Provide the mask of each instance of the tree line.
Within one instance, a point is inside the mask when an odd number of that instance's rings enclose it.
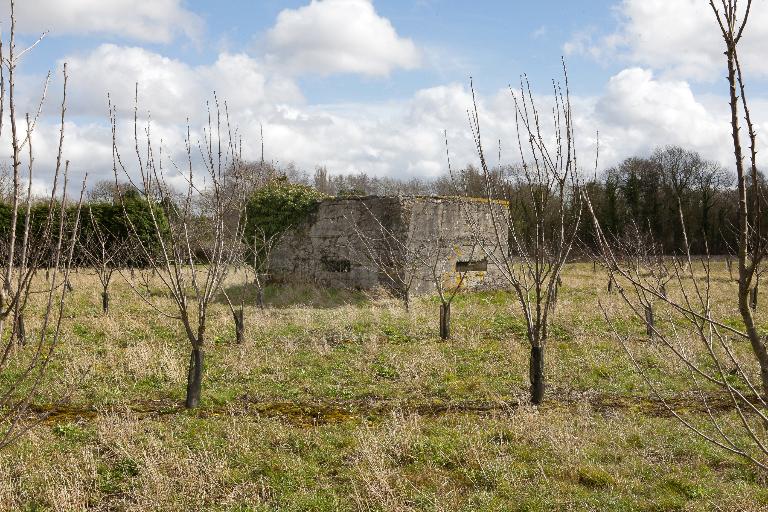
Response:
[[[733,174],[718,163],[704,159],[696,152],[676,146],[655,149],[649,156],[633,156],[595,176],[584,185],[603,229],[609,236],[619,239],[642,232],[657,242],[665,253],[677,253],[684,247],[679,215],[681,210],[685,221],[691,249],[695,254],[725,254],[733,251],[736,241],[737,199]],[[292,165],[283,166],[267,163],[252,163],[269,187],[259,189],[258,201],[267,203],[274,215],[282,215],[278,204],[294,193],[315,200],[328,196],[407,195],[512,198],[512,214],[523,205],[528,194],[521,182],[515,178],[521,171],[519,167],[507,166],[490,169],[487,178],[483,171],[471,165],[457,171],[430,179],[381,177],[369,176],[365,173],[329,175],[325,168],[318,166],[312,179]],[[93,236],[92,229],[93,221],[109,237],[118,240],[127,238],[130,233],[123,210],[124,206],[143,240],[148,243],[154,233],[146,203],[126,184],[106,181],[96,182],[89,192],[75,262],[85,265],[88,259],[82,250]],[[39,202],[31,208],[33,233],[49,215],[47,203]],[[596,248],[592,223],[582,223],[578,239],[589,249]],[[0,196],[0,231],[8,232],[10,219],[10,204]],[[126,266],[142,266],[142,257],[136,253],[125,262]],[[248,236],[253,237],[255,217],[249,223]],[[761,175],[758,190],[766,190]],[[22,225],[23,215],[16,221]],[[270,200],[265,194],[275,195]],[[291,188],[287,184],[300,186]]]
[[[657,149],[648,157],[630,157],[605,172],[603,178],[587,184],[586,189],[603,230],[608,236],[620,239],[642,232],[655,241],[666,255],[678,253],[685,248],[681,219],[681,214],[685,224],[691,251],[696,254],[725,254],[733,252],[736,243],[737,209],[737,191],[733,188],[735,175],[718,163],[703,159],[698,153],[674,146]],[[594,225],[586,222],[582,227],[581,239],[591,247],[595,248]]]
[[[681,211],[685,221],[691,252],[698,254],[731,254],[736,243],[737,199],[733,174],[719,163],[704,159],[699,153],[676,146],[667,146],[653,151],[650,155],[629,157],[583,184],[603,231],[617,240],[643,233],[655,241],[663,252],[673,255],[684,248],[680,217]],[[270,217],[294,216],[294,201],[317,201],[324,197],[342,197],[376,195],[405,195],[509,198],[512,217],[522,217],[528,192],[517,176],[522,172],[519,166],[494,167],[486,173],[472,165],[431,179],[382,177],[370,176],[365,173],[330,175],[324,167],[318,167],[312,177],[292,165],[282,166],[270,163],[249,163],[250,171],[260,176],[261,185],[251,203],[246,235],[250,241],[259,227],[271,232],[272,226],[257,226],[257,221],[274,222]],[[94,229],[98,229],[110,245],[138,235],[146,247],[153,247],[154,230],[148,204],[129,184],[106,180],[96,182],[88,192],[73,261],[78,265],[89,265],[88,248],[95,240]],[[31,233],[38,232],[51,213],[48,203],[41,201],[33,204],[31,211]],[[578,237],[584,249],[596,249],[593,223],[580,224]],[[9,233],[11,208],[7,194],[0,196],[0,232]],[[126,266],[145,266],[143,255],[126,253],[119,263]],[[760,196],[766,190],[762,176],[758,175]],[[24,211],[16,218],[19,229],[24,223]],[[164,220],[167,209],[158,205],[157,211]],[[768,223],[768,213],[762,212],[764,222]],[[289,225],[301,220],[291,217]]]
[[[642,232],[657,242],[665,253],[675,254],[684,248],[680,216],[681,210],[685,222],[691,251],[697,254],[725,254],[733,252],[737,234],[737,196],[734,173],[719,163],[706,159],[696,152],[677,146],[658,147],[648,155],[632,156],[594,176],[582,179],[603,230],[608,236],[619,239]],[[317,167],[313,176],[290,165],[284,168],[273,167],[272,171],[291,182],[315,188],[320,193],[328,196],[407,195],[511,198],[512,216],[524,206],[529,193],[524,182],[518,179],[523,172],[520,166],[501,166],[483,170],[472,165],[432,178],[399,178],[370,176],[364,172],[349,174],[329,174],[325,167]],[[597,247],[592,223],[581,223],[578,235],[583,246],[590,249]],[[762,175],[758,174],[758,193],[763,196],[766,189]]]

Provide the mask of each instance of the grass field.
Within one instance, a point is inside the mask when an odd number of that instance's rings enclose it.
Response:
[[[0,452],[0,509],[5,510],[675,510],[768,510],[766,478],[749,464],[694,437],[655,400],[615,340],[596,303],[599,295],[610,308],[620,329],[631,332],[643,365],[663,382],[671,397],[691,415],[703,415],[676,364],[642,336],[643,327],[625,314],[616,295],[606,294],[606,275],[586,264],[567,268],[546,357],[548,383],[546,403],[536,409],[527,404],[528,347],[521,316],[507,293],[471,293],[457,298],[452,309],[453,340],[443,341],[437,336],[438,304],[432,297],[419,298],[409,314],[394,300],[347,292],[306,288],[268,289],[269,309],[263,313],[251,305],[246,309],[246,343],[235,346],[233,325],[227,305],[217,302],[211,316],[202,408],[190,412],[182,409],[189,348],[178,325],[152,311],[118,278],[114,284],[111,315],[102,316],[97,278],[82,270],[73,278],[74,292],[66,308],[65,336],[45,395],[35,405],[41,411],[65,393],[70,398],[18,443]],[[715,276],[715,310],[724,321],[739,323],[737,311],[728,304],[734,290],[723,268]],[[171,307],[158,283],[152,299]],[[727,425],[733,412],[725,408],[717,413]],[[757,318],[763,325],[767,318],[760,310]]]

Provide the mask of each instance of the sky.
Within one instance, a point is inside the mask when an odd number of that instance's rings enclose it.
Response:
[[[151,118],[151,135],[168,160],[167,170],[183,159],[187,119],[194,143],[201,139],[207,116],[206,101],[225,101],[247,158],[260,158],[262,132],[265,158],[312,172],[320,164],[331,173],[365,172],[381,176],[428,178],[446,172],[446,143],[454,166],[478,163],[466,114],[472,103],[470,78],[474,84],[485,142],[494,164],[518,161],[513,95],[525,73],[542,112],[551,109],[553,80],[563,82],[562,58],[567,64],[577,146],[584,173],[593,173],[597,144],[601,171],[630,156],[648,154],[656,147],[675,143],[733,168],[722,40],[706,0],[542,0],[538,2],[431,0],[110,0],[23,0],[16,5],[18,47],[34,42],[44,30],[47,36],[19,62],[17,86],[18,111],[35,113],[46,74],[53,76],[34,135],[36,190],[46,190],[55,160],[63,63],[68,66],[67,113],[64,153],[76,179],[88,172],[90,182],[113,178],[107,93],[117,109],[117,143],[123,155],[132,151],[134,93],[138,86],[140,131]],[[752,18],[741,46],[749,96],[762,145],[768,144],[768,0],[754,0]],[[4,130],[0,158],[9,155],[8,130]],[[9,31],[5,12],[2,32]]]

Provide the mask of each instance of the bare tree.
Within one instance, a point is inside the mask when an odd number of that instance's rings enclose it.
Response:
[[[693,151],[688,151],[678,146],[668,146],[663,148],[657,148],[652,155],[650,161],[659,167],[661,178],[672,191],[675,197],[682,200],[685,193],[691,189],[696,176],[705,163],[699,154]]]
[[[245,306],[245,293],[244,295],[245,286],[242,287],[240,291],[240,300],[237,306],[234,304],[230,295],[225,286],[221,285],[221,289],[222,293],[232,314],[234,323],[235,330],[236,344],[242,344],[245,330],[245,318],[244,314]],[[244,282],[247,282],[248,271],[242,273],[244,276]],[[242,251],[241,256],[237,258],[237,261],[242,261]]]
[[[5,163],[0,164],[0,202],[10,202],[12,197],[13,181],[10,170],[9,166]]]
[[[642,265],[629,265],[624,255],[638,250],[611,243],[601,230],[591,203],[587,201],[597,231],[603,262],[615,276],[619,295],[635,317],[643,319],[664,357],[679,364],[668,371],[677,371],[687,382],[707,413],[703,417],[690,414],[675,405],[657,379],[652,377],[640,361],[630,335],[617,329],[606,306],[601,303],[605,316],[635,367],[657,398],[691,431],[725,450],[748,459],[763,469],[768,469],[768,440],[765,428],[768,423],[768,358],[764,336],[755,325],[752,307],[766,249],[760,226],[761,195],[757,188],[759,183],[756,162],[756,136],[745,94],[744,80],[738,56],[738,46],[748,21],[752,2],[748,0],[739,7],[737,0],[709,1],[725,43],[731,113],[732,138],[736,162],[738,206],[738,235],[736,253],[738,267],[736,300],[744,328],[736,327],[717,316],[713,309],[712,265],[708,256],[697,261],[692,258],[683,210],[678,199],[678,217],[683,239],[684,255],[677,257],[645,259]],[[749,166],[745,166],[739,122],[741,114],[746,121],[750,152]],[[666,293],[653,278],[660,269],[673,276],[674,293]],[[732,416],[714,414],[723,399],[735,412],[735,423]],[[655,317],[650,318],[642,311],[653,303],[657,309]],[[747,354],[738,347],[745,340],[751,349]],[[685,328],[679,328],[680,316],[685,322]]]
[[[117,197],[132,190],[132,188],[129,183],[123,182],[117,183],[117,185],[113,179],[98,180],[93,184],[87,192],[87,199],[89,203],[100,202],[113,204],[117,204]]]
[[[233,318],[235,327],[236,343],[242,343],[245,330],[245,289],[252,284],[256,289],[256,304],[262,312],[266,309],[265,298],[265,286],[270,277],[270,270],[272,258],[272,251],[284,231],[268,235],[263,228],[254,225],[254,234],[252,243],[247,246],[244,242],[241,247],[241,253],[238,261],[246,263],[240,274],[243,278],[239,302],[233,302],[230,292],[223,286],[222,291]],[[251,262],[245,261],[250,257]]]
[[[346,219],[353,233],[348,248],[350,254],[363,266],[377,273],[384,284],[397,297],[402,300],[406,311],[410,311],[413,289],[423,277],[422,272],[428,259],[430,244],[420,241],[416,243],[409,242],[407,234],[403,230],[401,223],[382,219],[372,211],[363,197],[357,200],[365,211],[364,218],[359,221],[348,216]]]
[[[404,302],[407,310],[410,306],[410,299],[415,288],[427,285],[432,285],[440,300],[440,315],[439,332],[442,339],[450,339],[450,305],[463,288],[469,273],[478,270],[470,264],[480,252],[474,236],[469,235],[470,240],[458,240],[456,234],[462,230],[460,226],[447,224],[440,204],[447,199],[435,197],[415,200],[409,209],[410,220],[405,223],[409,226],[407,233],[390,225],[372,211],[363,198],[361,202],[370,222],[363,221],[359,223],[349,221],[355,234],[350,245],[350,253],[359,255],[358,261],[365,266],[378,272],[385,282]],[[414,218],[429,219],[433,222],[414,225]],[[459,262],[460,258],[468,259],[468,262]],[[455,268],[449,268],[453,261]],[[453,219],[458,223],[463,219]],[[374,227],[366,229],[364,225]]]
[[[242,225],[242,242],[239,246],[240,253],[236,259],[241,264],[245,264],[244,272],[238,273],[242,278],[241,292],[251,285],[256,287],[256,302],[262,313],[265,308],[265,287],[270,275],[273,249],[281,238],[291,227],[290,223],[278,225],[268,222],[269,226],[260,224],[259,221],[264,213],[273,214],[275,209],[285,205],[293,205],[293,201],[285,198],[267,205],[261,203],[264,197],[260,192],[269,196],[273,186],[288,183],[288,177],[281,174],[276,167],[263,161],[257,163],[241,162],[231,167],[228,173],[233,179],[229,182],[230,194],[244,192],[246,213],[234,212],[229,216],[239,218]],[[245,328],[245,293],[240,294],[239,304],[235,304],[226,288],[222,286],[222,292],[233,316],[237,344],[242,342]],[[256,220],[247,217],[252,213]],[[237,208],[243,208],[241,202]]]
[[[93,212],[92,206],[88,205],[88,222],[89,227],[86,238],[81,246],[87,263],[94,268],[102,288],[102,310],[104,314],[109,314],[110,300],[109,288],[114,274],[121,262],[129,245],[129,240],[119,239],[104,226],[101,226]]]
[[[199,180],[195,175],[195,162],[189,126],[185,138],[185,161],[183,167],[162,153],[165,149],[154,144],[148,122],[141,143],[138,134],[138,84],[134,111],[134,147],[140,182],[135,183],[122,158],[117,142],[117,120],[115,107],[110,103],[115,179],[121,173],[132,183],[149,206],[155,237],[152,247],[135,236],[142,255],[172,297],[175,309],[168,312],[136,290],[139,295],[159,313],[180,323],[191,347],[185,402],[187,408],[198,407],[201,397],[208,310],[230,269],[237,262],[243,230],[242,213],[245,196],[244,190],[237,194],[229,193],[228,179],[240,175],[237,167],[242,163],[237,142],[233,136],[226,105],[223,113],[216,99],[213,117],[209,109],[207,126],[203,130],[203,140],[197,142],[201,171],[206,177],[207,188],[199,188]],[[174,173],[186,181],[186,190],[179,194],[167,183],[163,163],[168,160]],[[136,235],[137,231],[125,209],[125,202],[121,199],[125,217],[130,228]]]
[[[32,184],[35,159],[33,150],[34,132],[45,98],[50,76],[46,79],[37,112],[26,116],[26,125],[20,125],[16,108],[16,69],[21,57],[37,45],[44,37],[19,52],[16,47],[15,3],[10,1],[11,23],[8,46],[0,39],[0,135],[5,121],[3,110],[7,103],[11,145],[10,178],[10,222],[7,232],[0,233],[3,265],[0,276],[0,372],[3,376],[0,392],[0,447],[7,446],[43,417],[32,412],[30,406],[45,384],[46,373],[61,339],[63,308],[68,291],[64,285],[71,267],[84,187],[74,208],[70,207],[67,191],[68,179],[68,161],[62,167],[67,75],[65,65],[63,70],[64,92],[61,108],[61,120],[57,154],[50,197],[47,203],[49,215],[40,227],[34,227],[32,219]],[[32,334],[18,332],[23,325],[23,315],[31,293],[44,297],[44,306],[38,331]],[[24,350],[17,350],[16,340],[23,339],[28,343]],[[48,268],[45,279],[38,278],[38,269]]]
[[[542,128],[540,115],[527,78],[521,79],[521,92],[511,91],[514,102],[520,167],[501,184],[487,159],[481,134],[481,125],[473,89],[473,109],[468,113],[476,147],[485,182],[484,191],[487,214],[493,226],[493,236],[479,239],[478,244],[490,262],[498,267],[514,295],[525,320],[527,336],[531,348],[529,373],[531,403],[539,404],[543,401],[545,388],[544,356],[561,273],[576,239],[582,211],[581,197],[567,74],[563,63],[565,85],[553,84],[552,129],[554,133],[554,146],[549,142],[551,138]],[[509,221],[497,211],[497,198],[505,198],[509,203]],[[505,245],[508,238],[509,252],[497,250]]]
[[[464,287],[469,273],[478,269],[473,267],[475,256],[479,252],[474,239],[467,253],[462,254],[457,248],[453,240],[445,235],[453,226],[444,227],[442,217],[438,216],[438,223],[434,236],[426,239],[424,245],[430,249],[419,254],[424,257],[421,267],[426,268],[440,300],[439,334],[442,339],[450,339],[451,304]],[[452,261],[456,262],[454,271],[445,268]],[[466,262],[460,262],[460,258],[466,258]]]
[[[272,251],[279,241],[282,234],[286,232],[288,228],[270,235],[266,233],[264,229],[257,226],[255,229],[253,242],[251,246],[251,257],[252,255],[251,269],[253,273],[253,282],[257,290],[257,303],[261,310],[265,310],[265,295],[264,297],[265,286],[270,277],[272,260]]]
[[[327,168],[323,166],[317,166],[315,170],[314,179],[314,186],[317,191],[324,194],[328,194],[330,191],[330,185]]]
[[[756,273],[765,255],[766,249],[766,242],[762,235],[761,216],[761,198],[756,158],[757,154],[757,139],[746,96],[744,78],[739,60],[737,47],[742,37],[748,21],[753,0],[747,0],[743,18],[739,21],[738,0],[721,0],[719,8],[714,0],[710,0],[710,5],[717,20],[726,48],[725,54],[727,63],[732,133],[737,179],[738,205],[738,297],[739,311],[745,326],[750,345],[759,364],[763,393],[768,396],[768,350],[763,336],[758,332],[749,303],[749,297],[752,287],[756,285]],[[747,204],[747,172],[745,168],[740,129],[739,114],[741,108],[746,122],[749,144],[749,173],[753,189],[751,206]]]
[[[696,174],[695,179],[695,187],[701,202],[701,209],[700,232],[705,239],[710,240],[715,238],[716,233],[712,233],[710,216],[712,211],[715,209],[722,196],[717,193],[727,187],[731,187],[733,183],[732,175],[729,174],[723,166],[716,162],[706,161]]]

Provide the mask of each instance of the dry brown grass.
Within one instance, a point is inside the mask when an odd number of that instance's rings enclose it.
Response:
[[[673,395],[687,389],[679,365],[645,340],[642,328],[605,289],[605,275],[578,264],[566,273],[547,359],[548,403],[536,410],[525,405],[528,349],[515,305],[502,292],[459,297],[453,308],[453,340],[444,343],[437,335],[437,301],[425,296],[407,314],[395,299],[302,287],[270,291],[271,309],[261,313],[248,298],[246,343],[236,346],[229,309],[222,302],[213,305],[202,409],[190,413],[181,410],[188,349],[178,325],[153,313],[120,281],[114,286],[113,311],[107,318],[100,313],[96,277],[80,270],[74,280],[75,294],[67,307],[66,336],[47,390],[51,401],[75,387],[68,407],[0,455],[0,510],[553,510],[672,510],[760,510],[768,500],[762,477],[752,467],[690,436],[654,403],[639,377],[632,371],[597,307],[598,293],[610,305],[621,328],[636,333],[634,346],[658,376],[671,375],[665,384]],[[727,299],[730,289],[720,269],[716,307],[724,318],[737,319]],[[153,286],[153,300],[170,307],[159,286]]]

